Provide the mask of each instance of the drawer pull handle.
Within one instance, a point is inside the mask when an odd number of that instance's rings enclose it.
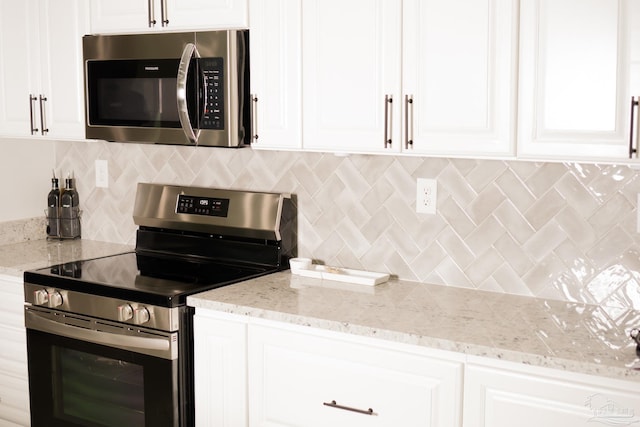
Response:
[[[326,406],[334,408],[339,409],[350,411],[367,415],[377,416],[378,414],[374,412],[372,408],[365,410],[350,407],[337,404],[338,403],[334,400],[330,401],[332,402],[323,402],[323,405]]]

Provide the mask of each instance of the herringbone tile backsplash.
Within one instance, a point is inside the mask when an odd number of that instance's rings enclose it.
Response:
[[[388,272],[402,279],[563,300],[595,303],[615,310],[640,309],[640,235],[636,230],[636,199],[640,189],[640,173],[630,167],[607,165],[355,155],[337,158],[333,154],[161,146],[96,142],[56,142],[58,174],[75,173],[83,216],[83,238],[130,244],[136,242],[132,211],[137,181],[291,193],[297,196],[299,254],[329,265]],[[416,178],[436,178],[438,185],[437,215],[415,213]],[[95,188],[94,160],[108,160],[110,180],[108,189]]]

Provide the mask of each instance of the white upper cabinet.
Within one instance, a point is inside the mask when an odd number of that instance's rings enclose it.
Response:
[[[30,96],[38,96],[37,89],[32,87],[37,80],[34,76],[38,73],[39,61],[39,42],[38,27],[29,23],[33,20],[33,14],[37,12],[37,5],[32,2],[17,2],[10,0],[0,0],[0,60],[2,64],[0,68],[0,135],[7,136],[20,136],[29,135],[32,125],[30,121],[30,107],[29,100]],[[35,102],[31,108],[38,107]]]
[[[237,28],[246,28],[248,24],[247,0],[93,0],[91,4],[91,33],[128,32],[134,32],[156,30],[175,30]]]
[[[398,124],[401,87],[401,22],[402,2],[398,0],[305,0],[302,5],[303,133],[303,145],[305,149],[342,152],[382,152],[386,150],[399,151],[400,129]]]
[[[512,0],[404,0],[403,47],[402,111],[403,151],[439,155],[488,156],[514,155],[517,57],[517,2]]]
[[[632,134],[635,142],[637,130],[631,131],[631,98],[640,95],[640,2],[632,0],[521,0],[520,44],[519,108],[518,155],[524,158],[589,159],[601,160],[629,158],[630,138]]]
[[[0,86],[0,136],[43,136],[53,138],[84,138],[84,101],[81,38],[88,30],[88,19],[86,2],[79,0],[20,1],[0,0]]]
[[[514,0],[458,0],[445,2],[437,0],[397,0],[359,1],[318,0],[303,2],[303,122],[304,148],[345,152],[372,152],[475,156],[502,156],[514,154],[517,38],[517,8]]]
[[[289,0],[250,0],[250,45],[252,112],[252,147],[258,149],[299,149],[302,143],[301,80],[301,2]]]

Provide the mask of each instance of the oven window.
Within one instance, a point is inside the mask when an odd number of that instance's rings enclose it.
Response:
[[[89,423],[106,427],[141,426],[145,425],[144,382],[144,367],[139,365],[93,354],[60,347],[53,347],[53,358],[54,408],[56,418],[72,422]]]

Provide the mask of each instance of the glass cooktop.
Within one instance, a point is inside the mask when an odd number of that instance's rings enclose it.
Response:
[[[111,256],[56,265],[51,267],[25,272],[25,282],[43,286],[82,292],[143,303],[169,307],[184,305],[188,295],[219,287],[275,271],[276,268],[219,262],[195,258],[191,259],[158,255],[146,255],[132,252]]]

